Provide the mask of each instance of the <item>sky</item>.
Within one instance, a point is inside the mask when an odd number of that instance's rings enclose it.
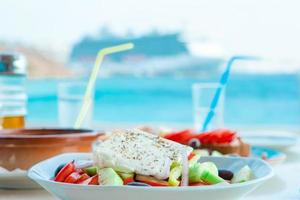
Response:
[[[19,42],[51,49],[58,50],[67,55],[71,46],[82,37],[88,34],[95,35],[101,27],[107,26],[114,32],[120,35],[131,33],[139,35],[154,30],[159,30],[163,32],[182,31],[188,42],[192,44],[205,40],[212,44],[210,50],[222,55],[229,56],[236,53],[258,55],[269,58],[293,61],[300,63],[300,11],[300,0],[83,0],[0,0],[0,41]],[[291,65],[290,69],[298,68]]]

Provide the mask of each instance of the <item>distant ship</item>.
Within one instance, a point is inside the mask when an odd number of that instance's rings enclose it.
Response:
[[[98,51],[105,47],[133,41],[136,47],[132,50],[127,52],[111,55],[107,57],[101,70],[101,75],[105,76],[122,75],[149,76],[205,76],[218,74],[220,66],[223,61],[221,58],[214,57],[196,56],[191,55],[187,46],[186,43],[181,41],[179,33],[167,34],[160,34],[155,33],[137,37],[130,37],[124,38],[112,36],[95,38],[87,37],[75,44],[71,52],[69,61],[73,69],[89,70],[93,64]]]

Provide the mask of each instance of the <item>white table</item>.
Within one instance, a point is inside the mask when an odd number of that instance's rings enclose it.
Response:
[[[277,200],[275,199],[282,200],[280,199],[289,200],[300,200],[300,145],[296,146],[298,147],[293,148],[286,152],[287,154],[287,160],[283,164],[274,167],[275,173],[276,175],[264,184],[248,195],[245,199],[250,200],[264,200],[268,199]]]

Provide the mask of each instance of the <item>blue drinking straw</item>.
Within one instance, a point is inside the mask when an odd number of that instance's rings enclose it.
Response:
[[[206,131],[208,126],[215,114],[215,108],[217,107],[220,96],[222,92],[222,90],[226,85],[228,81],[230,75],[230,71],[232,66],[235,61],[240,60],[257,60],[260,58],[251,56],[244,56],[238,55],[230,58],[224,71],[219,82],[219,86],[216,90],[215,94],[213,98],[210,106],[210,110],[207,115],[206,117],[202,128],[202,132]]]

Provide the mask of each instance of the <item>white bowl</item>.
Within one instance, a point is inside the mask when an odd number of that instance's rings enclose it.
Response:
[[[212,200],[227,199],[238,199],[246,195],[268,179],[273,176],[273,171],[269,164],[259,159],[251,158],[229,157],[202,157],[199,162],[208,161],[212,161],[217,165],[219,169],[227,169],[236,172],[247,164],[254,172],[256,178],[250,181],[238,184],[222,185],[201,186],[173,187],[148,187],[126,186],[89,186],[72,184],[60,183],[52,181],[56,168],[63,163],[69,162],[72,160],[91,159],[91,154],[85,153],[66,153],[41,162],[35,165],[29,170],[28,175],[30,178],[34,180],[51,193],[61,199],[76,200],[118,200],[122,199],[137,200],[169,200],[208,199]]]

